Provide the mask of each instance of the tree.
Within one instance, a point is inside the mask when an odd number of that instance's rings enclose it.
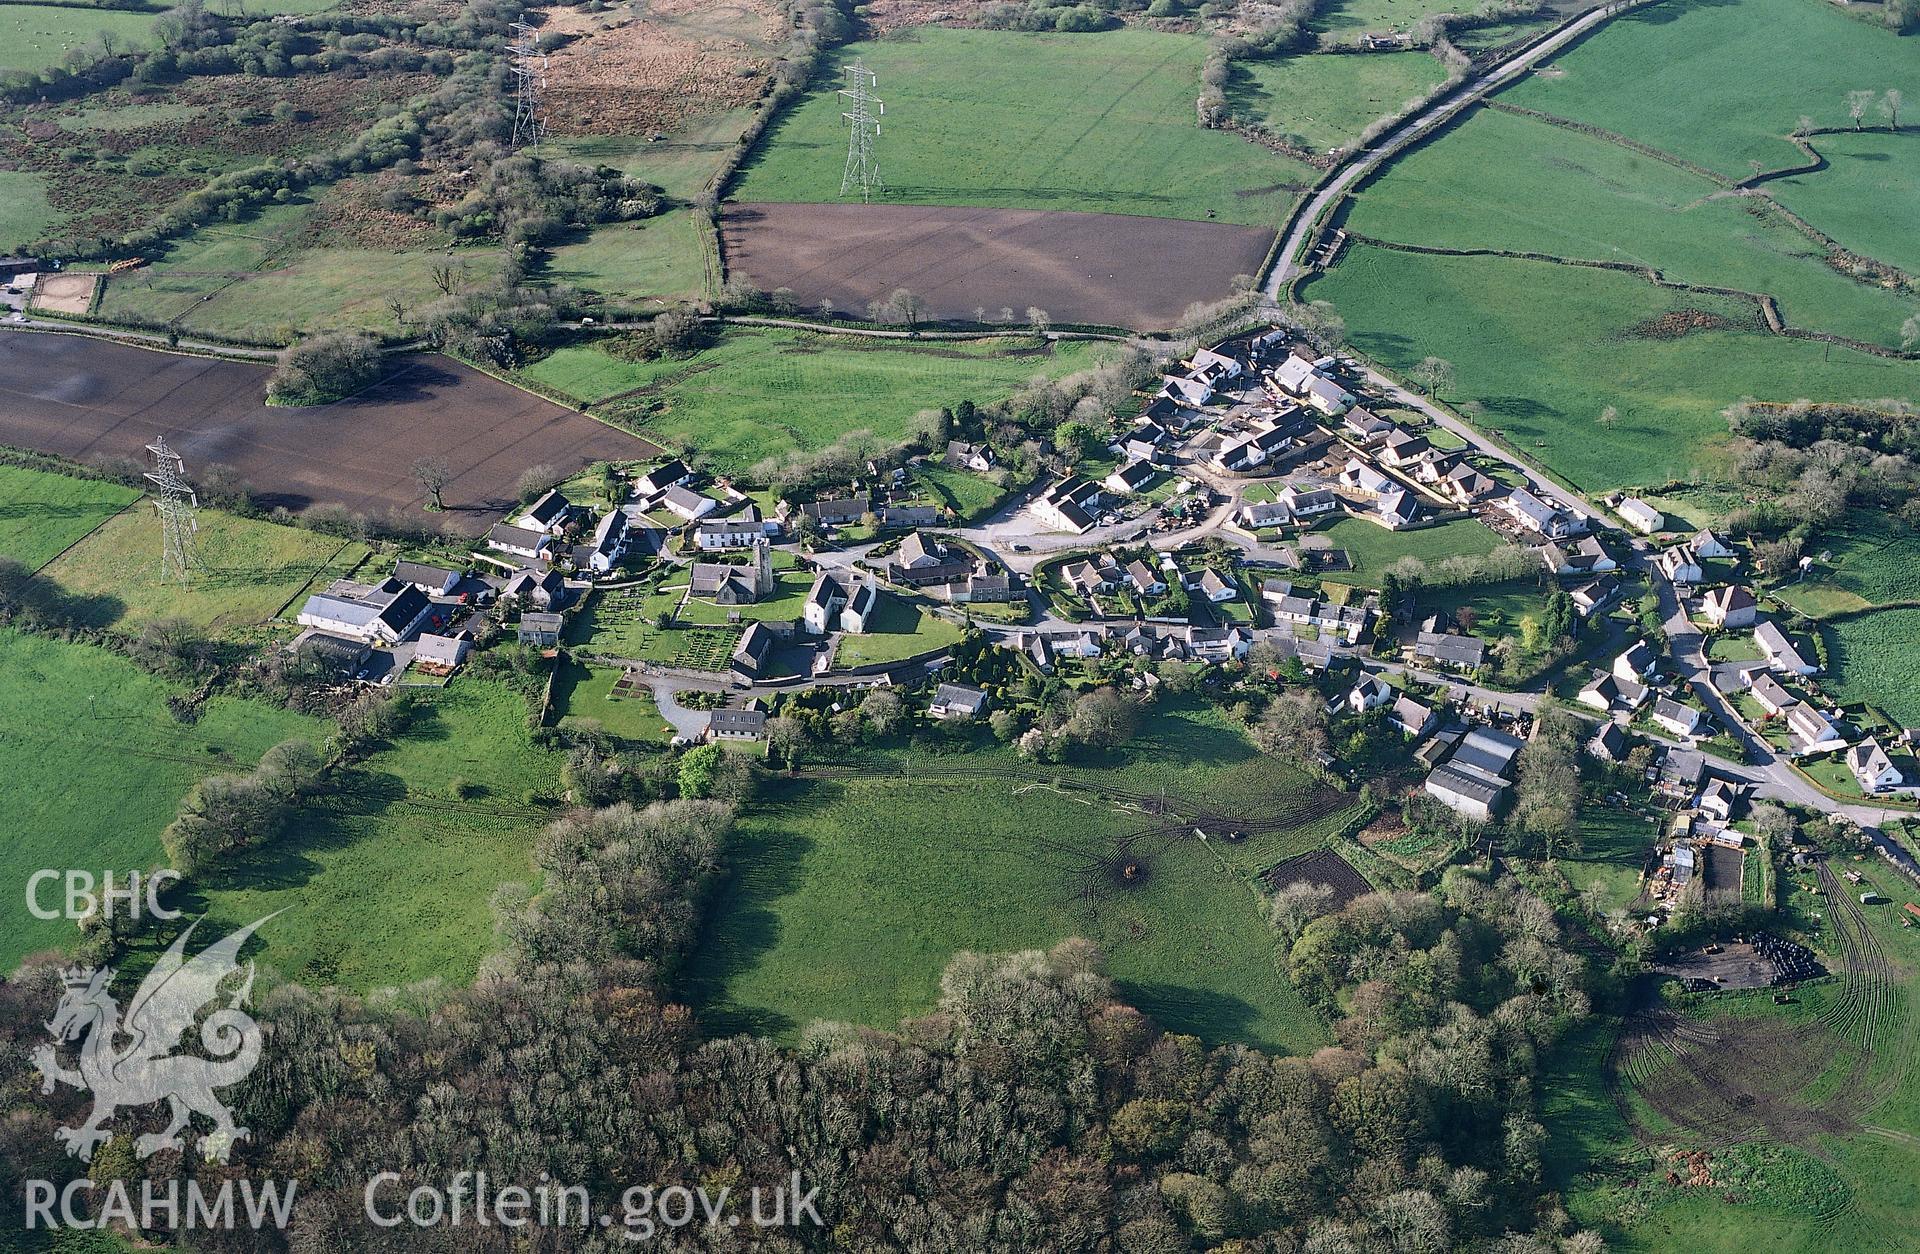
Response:
[[[1437,397],[1442,390],[1450,390],[1454,381],[1454,367],[1448,360],[1435,356],[1427,356],[1413,369],[1412,376],[1414,380],[1428,396]]]
[[[688,352],[700,347],[704,339],[704,329],[697,314],[685,306],[676,306],[657,315],[649,327],[649,343],[654,352],[661,354]]]
[[[380,376],[381,356],[378,344],[369,334],[339,332],[318,335],[303,340],[282,351],[268,383],[268,400],[275,404],[299,406],[321,404],[341,399],[369,386]]]
[[[1916,313],[1905,320],[1901,327],[1901,345],[1903,350],[1912,350],[1916,345],[1920,345],[1920,313]]]
[[[1890,89],[1885,92],[1880,101],[1879,106],[1881,113],[1887,118],[1890,129],[1897,131],[1899,127],[1899,116],[1903,103],[1903,94],[1897,89]]]
[[[876,736],[887,737],[898,731],[904,714],[904,706],[899,694],[887,689],[873,689],[863,699],[858,709],[871,726]]]
[[[1578,737],[1581,725],[1566,713],[1550,710],[1541,712],[1534,734],[1519,754],[1519,773],[1514,821],[1521,830],[1544,840],[1548,861],[1555,856],[1556,844],[1563,847],[1575,844],[1579,798]]]
[[[325,761],[311,742],[295,739],[274,746],[263,755],[254,774],[267,790],[286,802],[294,802],[317,791],[325,771]]]
[[[887,306],[894,320],[911,332],[916,331],[924,313],[924,303],[920,297],[909,289],[902,287],[894,290],[887,299]]]
[[[677,776],[677,784],[682,798],[705,799],[713,796],[720,771],[720,761],[723,749],[718,743],[706,743],[688,750],[681,758]]]
[[[450,263],[439,263],[431,267],[430,274],[431,280],[442,295],[452,295],[459,285],[460,277],[459,271]]]
[[[1604,428],[1610,429],[1617,425],[1619,414],[1617,408],[1612,405],[1608,405],[1601,412],[1595,421]]]
[[[1295,328],[1311,345],[1323,352],[1333,352],[1345,343],[1347,334],[1346,324],[1330,301],[1317,300],[1305,305],[1295,307],[1289,312]]]
[[[1027,324],[1032,334],[1037,338],[1043,338],[1048,334],[1051,324],[1049,314],[1045,310],[1035,306],[1029,306],[1026,311]]]
[[[1296,689],[1284,693],[1271,702],[1253,730],[1254,741],[1265,753],[1300,760],[1312,759],[1325,751],[1328,743],[1327,717],[1325,708],[1317,693],[1309,689]]]
[[[774,756],[790,768],[798,767],[801,750],[807,738],[804,726],[795,718],[783,716],[769,720],[766,727],[770,748]]]
[[[1099,447],[1099,435],[1090,423],[1076,418],[1059,425],[1054,434],[1055,445],[1062,455],[1076,461],[1088,456]]]
[[[441,494],[454,476],[451,466],[445,459],[437,456],[427,456],[414,461],[410,472],[413,478],[429,496],[429,508],[436,511],[445,509]]]
[[[1869,107],[1874,103],[1875,93],[1869,90],[1854,90],[1847,93],[1845,99],[1847,112],[1856,131],[1860,130],[1863,116]]]
[[[1131,739],[1136,728],[1137,714],[1134,703],[1113,688],[1103,687],[1087,693],[1076,700],[1068,726],[1069,734],[1079,743],[1093,747],[1108,748],[1120,745]]]

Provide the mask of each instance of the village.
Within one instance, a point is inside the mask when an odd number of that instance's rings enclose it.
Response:
[[[1807,780],[1864,800],[1912,793],[1911,731],[1864,725],[1819,692],[1820,663],[1756,597],[1741,548],[1709,530],[1669,537],[1661,512],[1634,497],[1590,505],[1408,405],[1408,396],[1371,396],[1349,363],[1309,349],[1277,327],[1198,350],[1106,433],[1099,453],[1037,479],[970,523],[925,489],[926,475],[990,476],[1003,452],[986,440],[956,439],[808,499],[789,500],[698,471],[683,460],[600,468],[514,507],[468,553],[398,560],[379,582],[340,581],[307,599],[291,649],[347,684],[442,683],[478,649],[502,640],[618,673],[605,700],[649,694],[678,745],[713,739],[764,749],[771,718],[817,691],[838,711],[872,688],[898,689],[928,721],[1026,728],[1046,685],[1147,690],[1184,675],[1218,687],[1284,680],[1312,687],[1334,725],[1386,728],[1423,791],[1468,829],[1490,824],[1513,805],[1517,759],[1547,705],[1586,718],[1585,752],[1611,769],[1636,770],[1645,804],[1665,814],[1645,861],[1652,924],[1694,887],[1739,886],[1744,808],[1771,783],[1805,791]],[[1478,611],[1423,588],[1420,561],[1356,574],[1365,536],[1454,535],[1483,528],[1503,588],[1532,581],[1531,602],[1503,636]],[[1525,671],[1514,633],[1540,635],[1536,621],[1554,624],[1548,663]],[[1337,778],[1347,770],[1333,752],[1315,751],[1316,767]],[[1326,534],[1336,524],[1369,528],[1336,545]]]

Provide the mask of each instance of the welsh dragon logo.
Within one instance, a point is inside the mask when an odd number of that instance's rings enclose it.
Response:
[[[271,915],[233,933],[189,959],[184,951],[197,921],[176,939],[138,988],[123,1020],[109,990],[113,968],[73,968],[62,973],[65,991],[47,1028],[57,1043],[80,1042],[77,1071],[60,1065],[52,1045],[40,1045],[29,1057],[41,1074],[43,1094],[62,1084],[93,1093],[94,1107],[83,1125],[56,1129],[56,1137],[81,1161],[90,1161],[97,1147],[112,1136],[106,1126],[117,1110],[168,1102],[171,1118],[165,1131],[138,1136],[135,1151],[142,1160],[163,1149],[179,1148],[192,1113],[213,1121],[214,1129],[201,1143],[208,1160],[226,1163],[233,1142],[249,1137],[214,1092],[243,1080],[259,1062],[262,1037],[258,1023],[240,1008],[248,1003],[254,977],[253,963],[247,963],[244,977],[222,1002],[221,984],[242,971],[237,957],[244,944]],[[198,1021],[201,1045],[210,1058],[175,1053]]]

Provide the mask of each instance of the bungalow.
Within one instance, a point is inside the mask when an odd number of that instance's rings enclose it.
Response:
[[[366,643],[394,644],[406,639],[432,615],[435,607],[426,595],[414,586],[391,577],[376,586],[340,581],[329,586],[328,591],[310,596],[297,617],[298,624]]]
[[[1578,519],[1549,504],[1525,488],[1514,487],[1496,505],[1519,524],[1551,540],[1565,538],[1576,534],[1583,529]]]
[[[1247,437],[1223,445],[1215,455],[1215,463],[1223,469],[1234,471],[1248,471],[1264,463],[1267,456],[1252,437]]]
[[[1659,658],[1645,640],[1639,640],[1615,658],[1612,664],[1612,673],[1618,679],[1635,682],[1645,682],[1658,671]]]
[[[1417,740],[1423,737],[1439,720],[1434,710],[1414,698],[1402,695],[1394,702],[1389,717],[1391,724],[1412,739]]]
[[[1495,493],[1500,485],[1490,477],[1463,461],[1455,465],[1446,475],[1440,486],[1444,493],[1462,505],[1470,505]]]
[[[719,709],[711,712],[707,730],[709,738],[732,740],[760,740],[766,737],[767,716],[764,711],[749,709]]]
[[[635,482],[635,494],[643,498],[656,496],[672,487],[685,485],[693,479],[692,473],[682,460],[674,459],[640,476]]]
[[[1695,803],[1698,809],[1722,823],[1730,822],[1734,810],[1745,795],[1744,787],[1730,781],[1716,778],[1710,780],[1703,786]],[[1737,833],[1734,847],[1739,847],[1740,841]]]
[[[1703,577],[1703,571],[1697,555],[1690,545],[1684,543],[1662,551],[1655,559],[1655,567],[1670,581],[1677,584],[1699,583]]]
[[[689,521],[696,521],[714,512],[718,507],[718,502],[712,498],[679,485],[667,487],[662,495],[662,503],[673,513]]]
[[[765,524],[755,519],[736,517],[728,519],[698,523],[695,533],[696,544],[703,551],[714,551],[747,547],[766,536]]]
[[[1099,486],[1078,475],[1065,477],[1051,486],[1031,503],[1029,508],[1042,522],[1051,527],[1080,534],[1092,529],[1096,524],[1101,498]]]
[[[1417,636],[1414,651],[1416,660],[1441,669],[1459,672],[1471,672],[1483,665],[1487,644],[1483,639],[1470,635],[1422,630]]]
[[[430,596],[449,596],[462,579],[462,572],[403,559],[396,561],[393,578],[410,585]]]
[[[1745,586],[1729,585],[1708,592],[1701,600],[1702,616],[1713,626],[1727,628],[1749,626],[1754,623],[1757,612],[1757,603],[1752,593]]]
[[[942,683],[937,687],[929,707],[929,715],[940,720],[975,720],[986,708],[987,694],[982,690],[958,684]]]
[[[1397,427],[1386,437],[1380,451],[1381,460],[1390,466],[1401,467],[1409,465],[1416,461],[1429,450],[1430,446],[1426,438]]]
[[[1617,570],[1618,565],[1597,537],[1589,535],[1574,541],[1546,544],[1537,550],[1549,572],[1558,576],[1583,576],[1600,574]]]
[[[1864,792],[1871,794],[1899,787],[1904,783],[1904,776],[1876,738],[1868,738],[1851,747],[1846,753],[1846,762]]]
[[[1761,671],[1754,676],[1750,691],[1755,701],[1769,716],[1780,716],[1794,705],[1797,699],[1767,671]]]
[[[1272,372],[1272,381],[1286,391],[1295,395],[1303,395],[1310,380],[1320,376],[1320,368],[1315,360],[1301,355],[1297,349]]]
[[[1697,751],[1668,748],[1663,756],[1655,784],[1656,790],[1668,797],[1678,800],[1691,799],[1697,794],[1706,766],[1704,755]]]
[[[1182,580],[1186,589],[1190,594],[1198,594],[1211,603],[1218,604],[1233,600],[1238,594],[1238,587],[1234,582],[1226,579],[1213,569],[1208,568],[1195,575],[1188,575]]]
[[[916,531],[905,537],[899,545],[894,564],[909,571],[921,570],[946,564],[947,550],[936,540],[932,540],[922,533]]]
[[[1152,464],[1146,461],[1134,461],[1111,472],[1103,481],[1103,487],[1117,495],[1129,495],[1143,491],[1155,478],[1158,472]]]
[[[1343,414],[1356,403],[1357,397],[1330,378],[1317,374],[1307,380],[1303,394],[1305,400],[1321,413],[1332,416]]]
[[[1295,595],[1290,580],[1270,579],[1263,582],[1261,594],[1276,622],[1307,626],[1333,633],[1350,644],[1365,631],[1369,615],[1367,608],[1338,606],[1309,597]]]
[[[1348,411],[1343,418],[1342,427],[1345,433],[1364,443],[1387,432],[1398,430],[1397,424],[1376,415],[1364,407],[1356,406]]]
[[[1304,489],[1296,485],[1290,484],[1277,495],[1278,502],[1286,506],[1295,518],[1308,518],[1334,510],[1338,504],[1338,498],[1331,489],[1323,488]]]
[[[1609,720],[1601,723],[1593,737],[1587,742],[1586,753],[1602,761],[1616,764],[1624,761],[1628,752],[1628,736],[1618,723]]]
[[[1355,713],[1363,713],[1387,704],[1394,699],[1394,689],[1383,680],[1373,674],[1363,674],[1346,696],[1345,703],[1348,709]]]
[[[992,447],[985,443],[973,443],[956,440],[948,443],[944,459],[945,465],[954,469],[977,472],[984,472],[992,469],[997,458]]]
[[[1110,447],[1129,461],[1150,461],[1158,455],[1158,442],[1133,434]]]
[[[1632,679],[1624,679],[1612,673],[1596,673],[1576,696],[1576,702],[1604,714],[1610,714],[1618,708],[1630,711],[1644,704],[1649,694],[1645,686]]]
[[[539,648],[552,648],[558,646],[563,625],[561,614],[548,612],[528,612],[522,614],[518,625],[516,638],[518,643]]]
[[[753,622],[742,635],[729,657],[729,670],[737,678],[751,683],[759,678],[776,643],[776,638],[772,630],[763,623]]]
[[[528,567],[515,572],[503,585],[501,595],[506,598],[519,599],[522,604],[547,611],[565,600],[565,586],[563,577],[554,570]]]
[[[1822,752],[1842,747],[1845,743],[1845,737],[1837,726],[1821,711],[1803,700],[1789,709],[1786,719],[1794,754],[1801,755]]]
[[[1390,530],[1404,529],[1418,520],[1419,513],[1417,501],[1411,493],[1403,489],[1396,488],[1379,497],[1374,506],[1372,517]]]
[[[487,533],[486,544],[488,548],[530,561],[541,560],[555,542],[553,538],[544,532],[527,529],[503,523],[494,525]]]
[[[473,646],[466,638],[423,632],[414,644],[413,665],[433,674],[449,674],[462,664]]]
[[[1244,525],[1255,530],[1277,527],[1285,524],[1291,520],[1292,516],[1291,510],[1285,505],[1277,501],[1270,502],[1244,503],[1241,508],[1241,518]]]
[[[1116,567],[1092,560],[1085,560],[1062,567],[1061,577],[1069,586],[1086,598],[1112,591],[1122,576],[1122,572]]]
[[[558,489],[552,489],[543,494],[519,516],[512,521],[518,526],[530,530],[557,533],[563,529],[578,510]]]
[[[1144,596],[1156,596],[1166,592],[1168,586],[1164,580],[1160,578],[1155,569],[1142,560],[1136,559],[1129,563],[1125,569],[1126,577],[1137,593]]]
[[[1616,576],[1608,575],[1573,588],[1569,594],[1577,613],[1584,619],[1608,607],[1619,595],[1622,584]]]
[[[1695,534],[1689,542],[1699,557],[1707,559],[1731,559],[1737,557],[1737,551],[1733,545],[1710,529],[1705,529]]]
[[[831,498],[809,502],[801,506],[801,512],[822,526],[839,526],[857,523],[873,512],[872,497],[867,493],[858,493],[844,498]]]
[[[1358,457],[1348,459],[1339,476],[1339,481],[1342,486],[1370,497],[1378,496],[1391,491],[1399,491],[1397,482]]]
[[[1686,737],[1694,735],[1704,723],[1704,716],[1698,711],[1689,706],[1665,697],[1661,697],[1655,700],[1652,712],[1653,721],[1664,729],[1677,736]]]
[[[1223,379],[1237,379],[1244,373],[1245,367],[1237,358],[1209,349],[1201,348],[1186,363],[1194,373],[1206,372]]]
[[[1755,626],[1754,637],[1756,645],[1762,652],[1767,663],[1773,670],[1800,675],[1814,675],[1820,670],[1818,664],[1804,657],[1775,621],[1767,620]]]
[[[1664,514],[1639,498],[1628,497],[1621,500],[1615,510],[1633,529],[1649,535],[1661,530],[1665,523]]]
[[[923,503],[919,504],[896,504],[882,505],[878,511],[878,520],[881,526],[892,528],[926,526],[939,522],[942,516],[942,507]]]

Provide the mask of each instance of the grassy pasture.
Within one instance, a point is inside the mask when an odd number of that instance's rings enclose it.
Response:
[[[1237,63],[1226,90],[1234,116],[1255,122],[1276,133],[1294,137],[1311,149],[1326,149],[1351,143],[1377,119],[1398,112],[1407,102],[1425,95],[1445,78],[1438,59],[1422,51],[1361,55],[1308,55]]]
[[[1856,282],[1826,264],[1818,247],[1759,199],[1720,196],[1706,178],[1604,140],[1520,116],[1482,109],[1439,139],[1411,152],[1361,194],[1347,215],[1346,225],[1364,235],[1396,242],[1468,249],[1493,248],[1653,267],[1671,281],[1772,294],[1789,324],[1897,348],[1912,303],[1880,287]]]
[[[1137,844],[1128,852],[1146,858],[1147,876],[1132,887],[1118,887],[1106,866],[1125,834],[1151,825],[1139,815],[1047,790],[1042,769],[1029,789],[1012,780],[889,778],[784,783],[746,813],[730,859],[735,871],[715,902],[708,936],[692,969],[689,990],[716,1031],[756,1029],[789,1038],[814,1018],[887,1026],[933,1008],[941,969],[956,951],[1043,947],[1077,934],[1101,943],[1124,995],[1173,1030],[1299,1052],[1324,1044],[1324,1030],[1284,979],[1251,877],[1283,857],[1319,846],[1332,819],[1230,845],[1202,845],[1188,837]],[[1159,777],[1263,798],[1267,810],[1312,790],[1308,781],[1277,763],[1255,760],[1245,739],[1210,713],[1186,709],[1155,716],[1156,731],[1105,770],[1074,772],[1130,789],[1150,788]]]
[[[1870,703],[1903,726],[1920,725],[1920,674],[1916,673],[1914,662],[1916,641],[1920,641],[1920,609],[1886,609],[1828,623],[1821,629],[1828,656],[1830,674],[1825,685],[1843,701]]]
[[[201,566],[189,587],[160,580],[161,523],[152,509],[134,508],[115,517],[49,566],[43,574],[70,592],[98,598],[102,610],[94,626],[135,630],[153,618],[182,617],[219,634],[267,623],[307,587],[350,573],[368,553],[365,545],[309,531],[209,510],[200,511],[196,552]]]
[[[138,498],[137,491],[112,483],[78,479],[16,466],[0,465],[0,556],[17,560],[32,571],[39,568]]]
[[[15,248],[47,233],[60,218],[60,214],[53,208],[47,197],[47,187],[44,176],[29,171],[0,170],[0,248]]]
[[[524,800],[530,794],[550,794],[557,787],[559,757],[531,744],[527,702],[511,688],[458,676],[447,688],[415,691],[418,715],[400,739],[353,770],[343,790],[305,806],[294,828],[276,843],[236,860],[183,890],[181,908],[210,914],[209,928],[225,931],[286,907],[261,933],[260,960],[290,978],[363,990],[435,977],[468,982],[485,954],[495,947],[489,900],[498,883],[531,879],[530,844],[551,813]],[[452,796],[455,781],[468,783],[462,799]]]
[[[1807,615],[1817,618],[1897,602],[1920,600],[1920,536],[1883,514],[1864,509],[1850,511],[1843,526],[1817,535],[1808,550],[1814,555],[1830,554],[1830,561],[1818,561],[1807,579],[1785,583],[1772,590],[1773,594]]]
[[[60,64],[69,51],[96,43],[103,32],[111,34],[119,48],[140,48],[153,45],[156,14],[99,9],[0,4],[0,71],[19,70],[36,71]]]
[[[1920,215],[1920,133],[1877,133],[1823,135],[1814,142],[1829,164],[1818,172],[1793,176],[1766,184],[1774,198],[1849,248],[1912,273],[1920,272],[1920,240],[1910,226]]]
[[[1488,554],[1501,544],[1498,536],[1474,519],[1460,519],[1437,526],[1407,531],[1391,531],[1364,519],[1343,516],[1332,523],[1315,529],[1314,534],[1328,539],[1334,547],[1347,550],[1354,569],[1349,572],[1327,572],[1328,580],[1377,588],[1381,576],[1401,557],[1412,556],[1433,564],[1453,556]]]
[[[1084,35],[1038,34],[922,27],[845,47],[815,80],[812,92],[781,119],[744,169],[735,194],[742,201],[815,202],[837,200],[847,138],[840,99],[841,66],[857,59],[877,74],[887,112],[877,149],[885,184],[875,199],[895,203],[1106,212],[1260,225],[1272,224],[1314,174],[1310,168],[1249,144],[1228,132],[1197,129],[1193,112],[1206,45],[1200,37],[1129,29]]]
[[[528,377],[587,403],[621,393],[635,393],[607,411],[672,447],[709,452],[723,470],[739,471],[772,454],[823,448],[848,431],[866,427],[882,442],[902,439],[916,412],[970,398],[982,403],[1005,396],[1038,374],[1065,375],[1098,363],[1105,351],[1093,343],[1060,343],[1038,352],[1028,340],[1003,339],[915,345],[777,330],[728,331],[716,344],[690,356],[630,364],[592,345],[562,349],[525,370]]]
[[[650,693],[643,688],[630,694],[616,695],[613,689],[623,673],[620,669],[570,662],[556,679],[554,694],[556,707],[562,711],[561,726],[565,727],[583,722],[596,722],[610,735],[625,741],[664,744],[674,735],[660,713]]]
[[[1354,345],[1390,368],[1404,371],[1431,353],[1454,362],[1458,380],[1445,399],[1571,484],[1589,491],[1696,476],[1716,463],[1727,439],[1723,408],[1745,396],[1785,399],[1858,400],[1920,392],[1920,366],[1742,329],[1695,332],[1675,338],[1649,338],[1644,328],[1674,311],[1700,310],[1742,327],[1751,316],[1746,303],[1658,289],[1630,275],[1503,259],[1434,257],[1355,246],[1332,271],[1303,287],[1306,298],[1331,300],[1346,318]],[[1619,420],[1609,429],[1596,420],[1611,405]]]
[[[1749,177],[1757,160],[1766,170],[1795,165],[1803,158],[1786,137],[1803,114],[1823,126],[1848,126],[1845,93],[1855,89],[1901,89],[1909,100],[1920,98],[1920,62],[1907,41],[1827,5],[1793,0],[1674,0],[1621,16],[1503,94],[1514,103],[1621,133],[1735,178]]]
[[[705,289],[702,228],[693,210],[675,210],[645,221],[602,226],[553,248],[543,274],[550,279],[607,296],[655,301],[664,304],[699,298]]]
[[[960,627],[892,594],[883,593],[870,622],[868,633],[843,635],[836,648],[835,661],[838,666],[847,667],[880,662],[891,662],[957,643],[961,635]]]
[[[206,704],[194,724],[181,724],[167,711],[166,698],[180,690],[108,650],[0,629],[0,746],[7,764],[0,795],[5,795],[8,838],[0,844],[0,879],[11,886],[0,931],[0,970],[9,970],[27,951],[70,944],[78,936],[68,922],[34,920],[26,911],[22,894],[28,877],[40,868],[88,868],[94,872],[144,870],[164,859],[159,837],[190,785],[207,774],[249,769],[270,746],[292,737],[322,738],[324,723],[265,704],[217,696]]]

